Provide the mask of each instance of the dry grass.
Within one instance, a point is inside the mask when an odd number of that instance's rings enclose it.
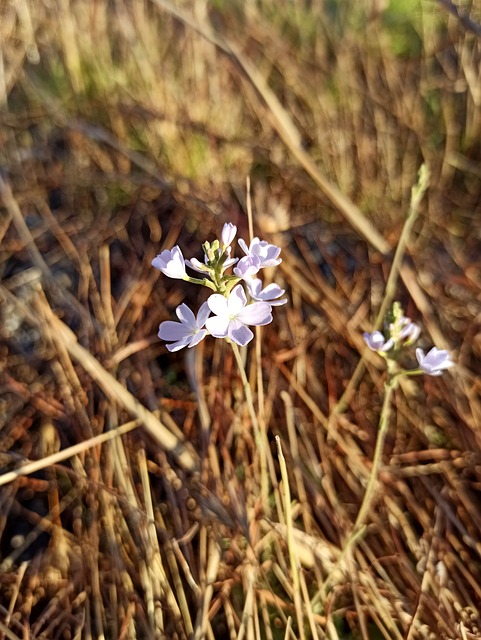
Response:
[[[0,220],[0,461],[0,636],[7,638],[167,638],[460,639],[481,637],[481,460],[480,423],[481,309],[480,38],[481,2],[457,8],[448,1],[399,3],[234,1],[168,3],[164,0],[11,0],[0,8],[0,193],[3,204]],[[170,355],[156,337],[157,327],[183,299],[198,304],[196,289],[165,278],[149,266],[154,254],[179,242],[189,258],[230,219],[247,237],[245,176],[252,180],[255,231],[284,247],[281,275],[291,298],[244,356],[262,440],[267,443],[267,498],[261,486],[258,440],[233,354],[223,341],[206,340],[195,350]],[[423,345],[450,349],[458,366],[440,378],[410,380],[397,389],[378,494],[365,531],[341,563],[337,564],[361,504],[375,447],[384,374],[381,360],[372,354],[361,369],[362,331],[371,328],[385,296],[385,286],[404,227],[407,251],[395,276],[395,294],[423,329]],[[422,161],[431,169],[430,185],[412,229],[405,227],[411,189]]]

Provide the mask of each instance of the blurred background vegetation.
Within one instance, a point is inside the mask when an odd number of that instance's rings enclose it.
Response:
[[[96,441],[66,460],[1,487],[0,546],[0,632],[9,638],[481,638],[480,402],[481,292],[481,2],[440,0],[183,0],[4,0],[0,5],[0,279],[0,456],[3,472],[105,434],[139,416],[131,397],[199,455],[195,472],[185,468],[150,430],[141,428],[105,443]],[[292,300],[263,335],[262,352],[265,392],[256,395],[271,440],[279,433],[288,463],[303,582],[303,619],[296,614],[274,442],[271,446],[271,510],[259,503],[256,449],[235,363],[221,341],[206,341],[196,353],[169,355],[156,338],[158,322],[171,318],[177,303],[199,304],[198,291],[154,274],[149,263],[158,252],[179,242],[187,258],[231,220],[246,238],[246,178],[250,177],[256,233],[284,247],[281,283]],[[430,185],[409,239],[396,293],[410,316],[424,327],[422,345],[450,349],[458,365],[452,374],[404,385],[398,392],[378,503],[368,532],[324,599],[317,597],[359,509],[375,443],[384,368],[375,356],[367,358],[365,375],[341,413],[335,410],[363,352],[362,331],[371,329],[409,207],[411,187],[423,162],[430,169]],[[252,384],[256,381],[255,358],[249,353],[246,361]]]

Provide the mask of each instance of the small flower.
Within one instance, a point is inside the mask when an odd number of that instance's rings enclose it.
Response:
[[[152,266],[156,268],[169,277],[177,279],[185,279],[188,277],[186,273],[185,263],[181,249],[177,246],[174,246],[172,250],[164,250],[152,260]]]
[[[420,327],[411,321],[411,319],[402,315],[394,322],[390,323],[388,328],[389,334],[394,340],[397,347],[410,345],[417,340],[421,332]]]
[[[222,269],[222,273],[228,268],[233,265],[237,263],[239,260],[238,258],[228,258],[223,264]],[[226,251],[227,255],[230,255],[230,247],[228,247]]]
[[[287,303],[287,299],[278,300],[286,292],[280,286],[274,283],[268,285],[262,290],[262,282],[259,278],[251,279],[248,283],[249,292],[252,298],[257,301],[263,301],[267,302],[272,306],[279,306]]]
[[[409,345],[415,342],[418,338],[421,332],[420,328],[416,323],[411,322],[409,318],[405,318],[406,321],[399,334],[399,339],[403,341],[405,346]]]
[[[224,252],[226,248],[230,246],[235,237],[237,231],[237,227],[231,223],[226,223],[223,227],[221,236],[222,242],[222,249]]]
[[[158,337],[164,340],[172,342],[172,344],[167,344],[167,349],[172,352],[177,351],[187,346],[190,348],[196,345],[207,335],[207,331],[203,328],[210,313],[209,305],[205,301],[200,308],[196,318],[194,314],[186,304],[182,304],[176,308],[176,314],[181,322],[168,321],[162,322],[159,327]]]
[[[211,269],[210,267],[205,264],[201,263],[197,258],[193,258],[189,260],[185,260],[185,264],[192,269],[200,273],[210,273]]]
[[[244,240],[240,239],[238,242],[246,256],[255,256],[259,258],[259,268],[264,268],[278,265],[282,260],[278,257],[281,251],[280,247],[272,245],[265,241],[261,241],[255,236],[248,247]]]
[[[418,361],[420,369],[427,375],[436,376],[442,375],[443,371],[454,365],[454,362],[452,362],[450,353],[445,350],[441,350],[434,347],[425,355],[423,350],[419,348],[416,349],[416,357]]]
[[[363,334],[363,338],[366,344],[371,350],[376,351],[383,353],[391,349],[394,345],[394,341],[391,337],[386,341],[384,335],[379,331],[375,331],[371,333],[365,332]]]
[[[215,315],[206,320],[206,327],[210,334],[219,338],[229,337],[232,341],[241,346],[244,346],[253,339],[253,333],[246,325],[262,326],[272,322],[271,306],[266,302],[255,302],[247,305],[247,299],[241,284],[234,287],[228,298],[218,294],[212,294],[207,301],[209,308]]]
[[[253,255],[249,255],[240,259],[236,267],[234,268],[233,272],[240,278],[247,281],[257,274],[260,268],[261,261],[258,256]]]

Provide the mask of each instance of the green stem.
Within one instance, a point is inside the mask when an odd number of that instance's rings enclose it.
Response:
[[[189,276],[185,276],[184,280],[191,283],[201,285],[201,286],[205,286],[215,291],[217,290],[213,282],[212,282],[206,278],[200,279],[201,278],[196,278]]]
[[[410,208],[398,242],[387,281],[382,303],[375,320],[373,327],[375,330],[381,327],[387,310],[391,305],[394,298],[397,280],[400,272],[401,265],[412,230],[414,224],[418,216],[420,204],[429,184],[430,173],[424,163],[419,170],[417,184],[412,188],[411,195]],[[334,418],[346,410],[353,395],[363,375],[365,368],[365,362],[364,357],[361,357],[352,376],[341,397],[336,404],[331,412],[330,419]]]
[[[416,369],[414,370],[403,370],[400,375],[403,374],[401,375],[412,376],[423,375],[426,373],[421,369]]]
[[[401,373],[390,374],[384,386],[385,392],[379,422],[378,433],[370,475],[364,496],[354,524],[340,555],[331,571],[322,585],[314,600],[324,599],[326,590],[330,583],[336,569],[341,565],[348,554],[353,548],[363,533],[366,520],[369,513],[374,506],[376,498],[376,492],[383,455],[385,442],[389,427],[389,420],[391,413],[391,402],[393,394],[398,384]]]
[[[385,383],[385,393],[379,423],[378,435],[369,479],[365,494],[352,531],[350,535],[346,546],[348,546],[352,537],[356,535],[364,524],[369,510],[372,508],[375,497],[375,493],[379,472],[382,462],[385,440],[388,432],[391,409],[391,399],[394,391],[398,383],[398,376],[394,376]]]

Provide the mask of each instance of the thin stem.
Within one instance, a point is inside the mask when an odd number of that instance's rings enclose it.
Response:
[[[398,385],[400,374],[390,375],[384,386],[385,392],[380,417],[376,445],[370,475],[364,496],[357,516],[354,524],[340,555],[330,573],[326,578],[314,600],[324,599],[326,590],[330,583],[335,572],[358,541],[364,532],[364,526],[369,512],[374,506],[376,498],[376,491],[383,455],[385,442],[389,427],[389,421],[391,413],[391,402],[394,391]]]
[[[283,486],[284,500],[284,510],[287,532],[287,543],[291,568],[293,588],[293,595],[299,630],[301,640],[305,639],[303,620],[301,593],[299,573],[299,562],[297,557],[293,531],[291,505],[291,498],[287,468],[281,445],[281,441],[279,436],[275,436],[278,453],[279,462]]]
[[[246,206],[248,219],[249,233],[249,237],[250,243],[254,237],[253,224],[252,204],[251,195],[251,189],[250,176],[246,176]]]
[[[269,487],[267,461],[266,452],[259,422],[255,408],[251,388],[246,374],[238,345],[234,342],[230,341],[242,381],[245,396],[253,427],[256,446],[259,456],[261,480],[261,496],[264,507],[267,508],[268,502],[268,493]]]
[[[184,280],[190,283],[208,287],[209,288],[214,291],[216,291],[217,290],[215,284],[206,278],[201,279],[189,276],[185,276]]]
[[[416,369],[414,370],[403,370],[401,375],[412,376],[424,375],[426,373],[421,369]]]
[[[392,395],[398,383],[398,378],[395,376],[385,383],[385,393],[380,417],[378,435],[372,465],[371,472],[365,494],[352,531],[347,544],[353,535],[357,533],[364,524],[367,515],[373,504],[378,477],[380,467],[382,463],[382,457],[384,449],[385,440],[388,432],[391,409],[391,401]]]
[[[268,443],[264,412],[264,392],[262,376],[261,356],[262,354],[262,342],[261,337],[262,331],[262,327],[256,326],[256,340],[255,347],[256,351],[258,414],[258,429],[261,445],[259,449],[260,453],[261,479],[261,493],[265,511],[268,509],[268,490],[269,490],[267,469],[268,463],[269,447]],[[250,176],[246,176],[246,209],[248,221],[249,237],[250,244],[254,237],[254,231]]]
[[[401,265],[412,230],[414,224],[418,216],[420,203],[429,185],[429,180],[430,176],[428,168],[423,164],[418,172],[418,183],[412,187],[411,196],[410,208],[398,242],[387,281],[382,303],[377,315],[373,326],[375,330],[380,328],[387,310],[391,305],[394,299],[396,284],[399,274]],[[358,385],[363,375],[365,367],[365,361],[363,355],[358,363],[352,376],[341,397],[333,409],[330,418],[343,413],[346,409],[354,392]]]

